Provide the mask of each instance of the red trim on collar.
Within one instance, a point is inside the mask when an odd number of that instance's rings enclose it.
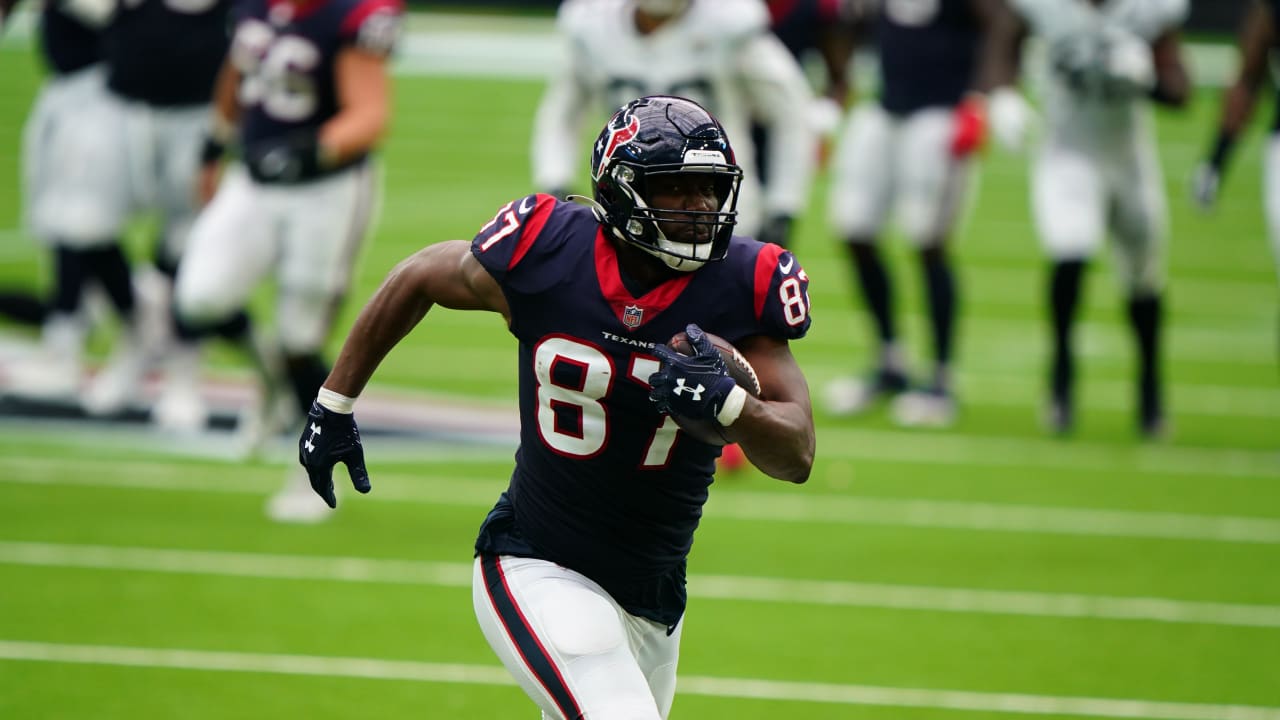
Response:
[[[693,279],[693,273],[687,273],[664,282],[641,297],[636,299],[625,286],[620,275],[616,250],[604,233],[601,227],[597,232],[594,254],[597,274],[602,294],[621,324],[627,305],[636,305],[643,313],[634,327],[623,325],[629,331],[647,323],[669,307]]]
[[[290,14],[289,21],[299,20],[313,14],[330,0],[267,0],[269,9],[274,9],[280,6],[290,6]]]

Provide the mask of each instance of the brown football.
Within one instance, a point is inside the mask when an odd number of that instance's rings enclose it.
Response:
[[[706,336],[724,359],[728,373],[736,383],[754,397],[759,398],[763,392],[754,369],[750,364],[733,345],[723,338],[708,332]],[[732,442],[726,436],[726,429],[714,420],[702,420],[673,415],[673,418],[683,431],[704,443],[721,446]],[[690,356],[694,354],[685,332],[679,332],[668,341],[668,346],[680,354]]]

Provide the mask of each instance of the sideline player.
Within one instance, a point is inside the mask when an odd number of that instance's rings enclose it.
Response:
[[[296,412],[304,416],[329,370],[321,355],[371,221],[378,188],[376,168],[370,157],[389,124],[391,83],[387,65],[404,11],[399,0],[333,0],[322,4],[300,1],[251,0],[238,6],[232,49],[217,82],[214,127],[221,130],[207,142],[200,184],[206,194],[217,191],[196,222],[179,269],[175,291],[180,336],[191,353],[195,343],[238,315],[258,285],[272,275],[276,283],[276,320],[279,348],[252,347],[265,379],[262,433],[270,432],[280,398],[295,398]],[[277,520],[306,522],[326,518],[327,510],[311,491],[304,474],[295,471],[268,504],[268,513]],[[217,181],[220,154],[233,139],[241,146],[241,158]]]
[[[1046,45],[1049,76],[1044,105],[1047,126],[1034,162],[1032,182],[1033,211],[1041,241],[1051,260],[1048,295],[1053,341],[1047,422],[1053,433],[1068,433],[1075,427],[1075,355],[1072,340],[1086,265],[1110,233],[1114,241],[1116,267],[1137,349],[1137,429],[1144,438],[1160,438],[1166,431],[1160,364],[1167,223],[1163,181],[1148,104],[1184,107],[1191,89],[1177,33],[1189,10],[1187,0],[1010,0],[1019,17],[1002,27],[1001,37],[992,43],[993,76],[1013,77],[1016,68],[1006,59],[1017,55],[1009,52],[1027,32],[1039,35]]]
[[[1272,52],[1280,46],[1280,35],[1277,31],[1280,14],[1280,0],[1254,0],[1247,12],[1239,40],[1240,64],[1238,77],[1223,98],[1221,116],[1217,136],[1210,154],[1197,170],[1193,191],[1196,202],[1203,210],[1214,206],[1234,146],[1247,125],[1254,108],[1259,91],[1269,75],[1269,60]],[[1273,118],[1264,158],[1264,207],[1273,252],[1280,274],[1280,111]]]
[[[594,199],[585,207],[537,193],[506,203],[472,240],[432,244],[396,266],[357,320],[301,434],[299,453],[317,492],[334,506],[333,464],[344,461],[358,491],[370,490],[352,405],[383,357],[435,306],[500,313],[519,342],[521,440],[510,484],[482,525],[476,545],[473,593],[475,611],[490,645],[546,718],[613,717],[647,720],[666,718],[672,704],[685,603],[685,562],[705,503],[718,450],[678,430],[671,415],[719,421],[757,467],[774,478],[802,484],[810,474],[816,443],[807,385],[787,342],[805,335],[810,323],[806,276],[795,257],[779,246],[732,235],[742,171],[720,123],[692,100],[647,96],[621,107],[595,141],[591,164]],[[764,392],[761,400],[749,395],[726,375],[724,363],[709,343],[694,341],[694,356],[675,355],[663,343],[695,324],[734,343],[756,369]]]
[[[554,71],[535,115],[532,149],[534,186],[562,198],[581,172],[576,159],[584,121],[610,112],[636,96],[669,93],[698,101],[718,117],[731,137],[739,137],[738,160],[744,171],[739,232],[785,246],[790,238],[793,219],[805,211],[815,162],[816,143],[809,117],[813,94],[799,65],[769,28],[769,12],[761,0],[567,0],[558,11],[557,24],[563,44],[563,64]],[[771,145],[762,189],[753,147],[747,141],[753,119],[769,131]]]
[[[948,245],[970,181],[973,157],[986,135],[986,102],[980,91],[980,49],[991,28],[1008,10],[1001,0],[945,0],[923,3],[910,0],[885,0],[872,16],[881,77],[879,98],[854,107],[837,146],[828,208],[833,227],[848,247],[861,296],[871,316],[878,345],[874,368],[867,379],[841,378],[827,387],[827,405],[835,415],[850,415],[865,411],[882,398],[896,396],[892,409],[895,420],[903,425],[948,426],[955,420],[956,406],[952,375],[958,290]],[[879,245],[888,216],[894,211],[906,240],[918,250],[930,326],[934,362],[930,376],[913,391],[899,338],[892,280]]]
[[[121,246],[121,233],[127,217],[128,198],[120,181],[111,171],[123,163],[119,126],[105,109],[109,104],[100,44],[102,29],[110,19],[113,3],[41,1],[39,22],[40,50],[48,73],[23,130],[24,221],[32,235],[51,250],[54,273],[50,300],[22,303],[42,325],[42,347],[35,360],[10,366],[9,384],[13,392],[43,397],[79,397],[84,347],[89,328],[82,307],[85,290],[96,282],[105,292],[126,327],[134,325],[135,305],[128,263]],[[0,0],[0,20],[14,3]]]
[[[129,0],[117,3],[115,12],[103,35],[103,50],[112,105],[108,120],[119,125],[121,134],[113,142],[123,150],[123,162],[111,166],[118,183],[128,187],[129,213],[154,213],[160,227],[151,267],[135,273],[140,321],[118,339],[112,357],[84,394],[84,405],[91,414],[115,414],[136,400],[143,375],[157,362],[164,363],[167,381],[151,412],[161,427],[186,430],[204,426],[206,412],[193,380],[194,370],[183,355],[171,352],[172,321],[171,306],[172,281],[198,207],[196,195],[199,148],[209,124],[209,101],[213,83],[228,47],[227,20],[232,0]]]

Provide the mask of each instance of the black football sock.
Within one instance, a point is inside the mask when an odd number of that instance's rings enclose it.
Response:
[[[285,354],[285,368],[294,392],[299,407],[303,416],[306,416],[322,385],[329,373],[329,367],[317,352],[301,355]]]
[[[85,251],[70,248],[58,245],[55,249],[55,286],[49,312],[69,315],[74,314],[79,308],[87,278],[88,268]]]
[[[1054,262],[1051,272],[1049,301],[1053,336],[1053,351],[1051,365],[1051,391],[1054,400],[1070,406],[1074,383],[1074,354],[1072,344],[1072,331],[1082,289],[1085,264],[1084,260],[1069,260]]]
[[[1157,294],[1133,296],[1128,303],[1128,317],[1134,332],[1138,354],[1138,402],[1140,421],[1144,429],[1159,421],[1162,415],[1159,351],[1160,333],[1162,322],[1162,297]]]
[[[87,273],[93,275],[101,284],[121,317],[131,319],[135,305],[135,298],[129,264],[119,244],[115,243],[107,247],[100,247],[86,252]]]
[[[877,248],[874,243],[866,239],[851,239],[848,244],[853,262],[855,272],[859,280],[859,289],[874,322],[878,338],[882,345],[892,345],[896,339],[896,330],[893,314],[893,293],[891,280]]]
[[[18,291],[0,291],[0,315],[8,318],[13,321],[24,325],[39,326],[43,324],[49,312],[48,304],[35,295]]]
[[[946,391],[948,382],[946,369],[951,365],[954,337],[954,326],[957,309],[957,294],[955,277],[944,247],[940,244],[924,249],[920,254],[930,316],[932,335],[938,372],[934,383],[941,389]]]

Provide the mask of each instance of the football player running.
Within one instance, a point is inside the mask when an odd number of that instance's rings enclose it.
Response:
[[[1237,78],[1224,96],[1218,132],[1209,155],[1196,171],[1193,189],[1194,199],[1201,208],[1207,210],[1214,205],[1235,144],[1247,125],[1254,108],[1259,90],[1269,75],[1269,61],[1272,51],[1280,45],[1280,0],[1254,0],[1248,9],[1239,41],[1240,65]],[[1265,213],[1278,273],[1280,273],[1280,111],[1272,120],[1271,135],[1266,147],[1264,163]]]
[[[390,122],[390,83],[388,63],[402,17],[401,0],[331,0],[327,2],[250,0],[237,6],[232,48],[218,78],[214,104],[214,134],[206,141],[200,188],[212,198],[195,223],[179,270],[175,292],[180,334],[190,348],[238,314],[258,285],[271,276],[276,280],[275,309],[279,346],[273,354],[260,345],[255,349],[265,377],[264,432],[268,432],[280,399],[304,416],[329,370],[321,353],[350,280],[373,210],[377,187],[375,167],[370,157]],[[323,519],[329,512],[312,492],[304,474],[295,470],[268,504],[268,514],[277,520],[304,522]],[[229,165],[219,181],[219,158],[230,141],[240,146],[240,160]]]
[[[381,360],[435,306],[499,313],[518,342],[521,436],[510,484],[484,521],[475,548],[472,603],[489,645],[547,718],[667,718],[673,698],[684,609],[686,561],[708,492],[719,446],[705,444],[680,430],[672,416],[718,422],[761,471],[781,480],[802,484],[810,474],[816,442],[807,385],[788,344],[810,328],[807,275],[790,251],[733,234],[742,171],[721,125],[702,107],[682,97],[644,97],[619,109],[600,134],[590,159],[594,197],[579,205],[541,193],[504,204],[469,243],[459,240],[430,245],[397,265],[359,316],[301,434],[299,454],[317,492],[335,506],[334,463],[345,462],[357,491],[370,491],[352,405]],[[734,383],[703,330],[730,340],[754,367],[764,392],[759,400]],[[663,343],[687,329],[695,353],[678,356]]]
[[[849,250],[858,289],[872,321],[877,345],[875,364],[867,379],[840,378],[826,388],[828,410],[837,415],[854,415],[872,408],[880,399],[895,397],[891,413],[899,424],[940,427],[952,424],[957,412],[952,376],[958,289],[947,245],[969,184],[973,156],[985,139],[987,104],[979,79],[980,49],[989,30],[1007,10],[1002,0],[945,0],[921,3],[910,0],[884,0],[871,15],[881,77],[879,98],[855,106],[837,144],[828,207],[832,225]],[[931,375],[913,389],[897,324],[892,280],[878,244],[886,222],[894,210],[902,232],[918,253],[930,325],[933,355]],[[1025,105],[1016,94],[1005,92],[992,97],[993,110],[1025,114]]]
[[[567,0],[558,11],[557,25],[562,41],[562,63],[554,70],[535,115],[532,148],[534,187],[563,197],[581,173],[575,159],[585,121],[609,113],[632,98],[645,95],[670,94],[690,98],[705,106],[721,120],[730,136],[744,139],[738,146],[738,164],[744,169],[739,232],[785,246],[790,239],[793,219],[807,208],[809,186],[816,161],[816,137],[809,120],[813,94],[798,63],[769,28],[769,13],[762,0]],[[765,127],[771,139],[762,188],[753,146],[746,142],[753,120]]]
[[[1069,433],[1075,419],[1075,356],[1072,339],[1086,266],[1110,233],[1138,356],[1136,385],[1137,429],[1144,438],[1160,438],[1166,430],[1160,360],[1167,221],[1163,183],[1149,111],[1150,102],[1179,108],[1187,103],[1190,87],[1177,33],[1188,12],[1188,0],[1010,0],[1018,21],[1003,26],[989,56],[993,75],[1013,77],[1018,40],[1029,32],[1041,36],[1047,49],[1048,81],[1044,103],[1046,129],[1033,166],[1032,206],[1039,235],[1052,263],[1047,284],[1053,347],[1050,369],[1047,422],[1053,433]]]

